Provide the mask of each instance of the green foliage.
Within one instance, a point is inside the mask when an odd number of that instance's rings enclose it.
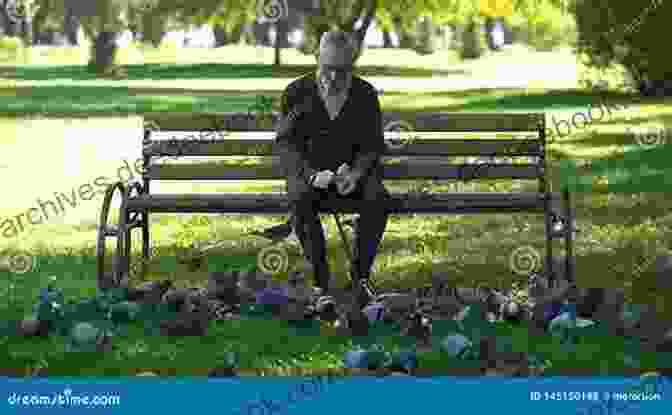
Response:
[[[514,13],[508,20],[513,30],[519,34],[526,43],[538,50],[550,50],[558,46],[565,44],[573,44],[576,39],[576,25],[573,16],[565,12],[551,0],[539,0],[534,2],[520,2]]]
[[[665,43],[659,40],[664,39],[667,19],[672,13],[672,3],[659,1],[647,2],[645,8],[641,3],[625,2],[612,2],[605,0],[578,0],[572,9],[576,19],[579,36],[577,42],[578,52],[587,58],[584,63],[592,67],[605,68],[615,63],[622,65],[637,83],[642,80],[662,80],[669,79],[672,67],[667,55]]]

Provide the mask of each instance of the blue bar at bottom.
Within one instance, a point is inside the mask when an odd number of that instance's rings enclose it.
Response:
[[[446,413],[490,414],[513,407],[517,414],[571,415],[626,414],[640,415],[672,413],[672,379],[652,374],[640,378],[559,377],[555,378],[513,378],[487,377],[481,378],[447,377],[420,378],[408,377],[326,377],[282,378],[278,377],[209,379],[127,378],[110,380],[74,378],[60,379],[22,379],[0,378],[0,414],[21,414],[46,413],[45,409],[71,414],[90,413],[140,413],[183,414],[187,411],[214,411],[222,415],[278,415],[406,414],[440,410]]]

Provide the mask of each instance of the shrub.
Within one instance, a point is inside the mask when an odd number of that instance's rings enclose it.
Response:
[[[533,8],[521,10],[508,19],[511,27],[518,36],[517,40],[525,43],[537,50],[545,51],[550,50],[562,45],[568,45],[576,43],[577,33],[576,24],[572,15],[567,13],[547,2],[541,2]]]
[[[665,42],[659,41],[665,37],[666,17],[672,15],[672,4],[668,2],[653,1],[643,8],[641,3],[623,2],[613,2],[606,0],[578,0],[571,10],[576,17],[578,34],[577,45],[578,53],[587,57],[585,64],[592,67],[605,68],[613,64],[621,64],[630,76],[633,82],[643,95],[651,95],[656,93],[656,86],[667,79],[672,79],[672,64],[667,57]]]

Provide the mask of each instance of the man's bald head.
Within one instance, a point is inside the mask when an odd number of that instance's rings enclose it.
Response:
[[[343,60],[349,64],[352,64],[357,47],[354,39],[350,33],[345,32],[338,30],[333,30],[324,33],[321,37],[319,48],[319,56],[327,55],[334,51],[338,51],[342,56]]]
[[[318,71],[322,87],[326,90],[328,94],[337,93],[343,90],[347,85],[352,75],[353,63],[357,48],[356,43],[351,34],[337,30],[324,33],[320,40],[318,60]]]

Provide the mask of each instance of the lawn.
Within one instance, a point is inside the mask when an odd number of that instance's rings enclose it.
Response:
[[[26,373],[43,366],[50,375],[118,375],[152,371],[183,376],[206,373],[226,350],[239,352],[243,369],[280,374],[289,367],[311,370],[341,367],[342,352],[351,347],[351,339],[326,336],[315,328],[296,329],[283,322],[260,318],[251,320],[213,323],[206,338],[169,340],[145,333],[143,326],[127,326],[115,339],[118,351],[103,356],[66,352],[64,338],[53,336],[41,340],[1,337],[0,366],[11,372]],[[391,216],[374,270],[376,284],[387,289],[415,287],[428,283],[430,270],[452,274],[456,285],[471,287],[486,282],[508,286],[515,278],[507,264],[512,251],[525,244],[543,252],[543,224],[540,216],[526,215]],[[0,170],[4,190],[13,197],[3,200],[0,218],[8,218],[35,205],[36,196],[46,201],[55,192],[66,192],[104,173],[110,178],[123,159],[133,160],[140,155],[139,119],[107,116],[82,119],[8,119],[0,124],[2,153],[9,155]],[[670,202],[663,191],[631,194],[601,192],[574,194],[579,232],[576,243],[578,285],[586,287],[625,286],[636,301],[652,301],[652,294],[669,302],[669,293],[651,291],[652,274],[637,269],[661,248],[670,247]],[[626,127],[654,121],[668,125],[672,106],[665,100],[635,101],[625,94],[609,94],[602,98],[582,91],[514,90],[497,89],[462,92],[420,93],[386,93],[381,99],[385,111],[460,111],[545,112],[559,119],[569,119],[574,112],[604,99],[629,106],[607,120],[558,139],[547,149],[553,165],[549,173],[556,188],[558,183],[558,161],[568,158],[598,161],[634,142]],[[20,249],[36,255],[38,266],[31,272],[14,275],[0,270],[3,315],[19,318],[30,312],[40,289],[53,274],[69,298],[83,298],[95,294],[95,243],[97,219],[102,197],[98,196],[56,217],[49,224],[28,229],[15,239],[0,238],[0,248],[9,253]],[[221,215],[186,216],[154,215],[152,219],[152,242],[156,249],[148,279],[169,278],[181,286],[202,283],[208,270],[225,268],[231,256],[252,257],[267,243],[245,233],[285,220],[277,217]],[[592,332],[570,353],[551,336],[531,338],[525,326],[499,325],[500,337],[510,339],[515,350],[539,353],[553,363],[550,374],[588,368],[600,374],[619,374],[628,368],[623,353],[633,354],[626,340]],[[204,112],[245,111],[258,91],[243,94],[174,96],[166,95],[124,96],[123,88],[95,87],[38,87],[31,99],[47,103],[55,94],[64,94],[64,102],[80,97],[83,108],[95,108],[101,96],[115,96],[115,100],[104,100],[106,105],[121,105],[121,112],[184,112],[197,103]],[[230,247],[209,256],[203,269],[191,272],[174,261],[176,250],[194,241],[231,241]],[[256,182],[243,184],[159,184],[160,192],[275,191],[284,191],[283,182]],[[346,281],[345,254],[341,249],[334,223],[326,217],[330,265],[340,285]],[[448,358],[437,351],[420,355],[420,366],[438,371],[472,364]],[[668,356],[643,353],[635,355],[641,368],[670,367]],[[405,339],[385,335],[377,340],[392,349],[405,346]],[[29,67],[20,72],[25,79],[38,79],[46,69],[33,70]],[[30,112],[31,96],[15,100],[25,107],[16,113]],[[299,246],[286,245],[294,262],[299,262]],[[392,192],[403,191],[408,183],[385,183]],[[432,183],[432,190],[446,191],[446,183]],[[69,70],[56,66],[51,73]],[[167,66],[165,73],[178,70]],[[508,191],[501,184],[497,190]]]

